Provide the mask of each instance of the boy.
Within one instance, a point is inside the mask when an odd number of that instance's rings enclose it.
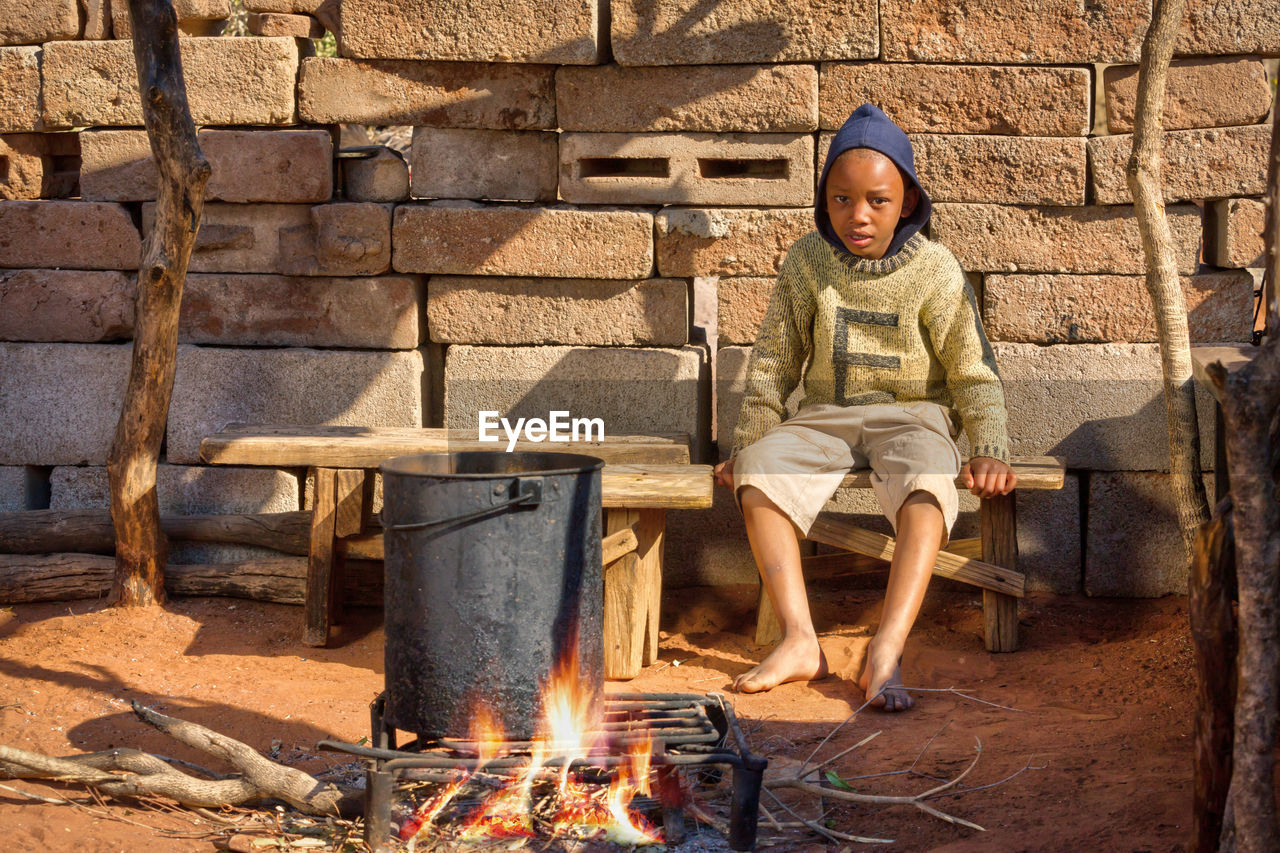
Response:
[[[867,698],[889,710],[904,710],[914,703],[902,685],[899,662],[940,548],[946,544],[957,513],[956,475],[961,471],[955,414],[969,435],[972,451],[962,479],[974,494],[987,497],[1011,492],[1017,479],[1009,467],[1004,402],[992,350],[983,332],[974,297],[953,254],[918,233],[930,218],[931,204],[915,176],[912,147],[905,133],[875,106],[866,103],[850,116],[831,144],[818,186],[815,216],[818,229],[797,241],[788,252],[748,365],[746,390],[729,460],[716,467],[717,481],[732,488],[745,517],[748,536],[765,588],[783,628],[785,637],[763,662],[734,681],[736,691],[758,692],[788,681],[821,678],[828,670],[810,618],[800,565],[798,534],[805,533],[850,468],[871,466],[874,491],[897,536],[880,625],[870,645],[859,685]],[[796,416],[783,422],[786,400],[800,382],[802,369],[806,395]]]

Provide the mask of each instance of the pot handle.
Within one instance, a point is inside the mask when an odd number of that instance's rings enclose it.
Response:
[[[419,522],[400,524],[389,524],[384,517],[385,508],[379,515],[379,521],[384,531],[395,531],[418,530],[441,525],[466,521],[490,514],[513,505],[537,506],[542,502],[542,478],[516,478],[518,495],[506,501],[461,515]]]

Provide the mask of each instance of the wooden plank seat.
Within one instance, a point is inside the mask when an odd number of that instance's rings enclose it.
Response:
[[[384,460],[401,455],[472,450],[504,450],[507,443],[479,443],[473,430],[322,426],[231,426],[201,442],[201,459],[208,464],[308,468],[314,484],[303,642],[318,647],[328,643],[330,625],[340,623],[342,578],[345,559],[383,559],[383,538],[371,511],[372,473]],[[577,452],[605,459],[602,475],[603,534],[613,547],[634,538],[635,546],[604,566],[605,675],[612,679],[630,679],[657,658],[658,623],[666,510],[711,508],[713,479],[711,466],[690,464],[688,435],[671,435],[606,436],[603,440],[558,444],[518,442],[513,449],[522,452]]]
[[[1017,600],[1024,595],[1024,575],[1017,567],[1016,496],[1019,491],[1063,489],[1065,469],[1064,459],[1056,457],[1013,457],[1011,464],[1018,478],[1017,489],[1008,495],[980,499],[980,537],[976,540],[954,540],[940,553],[933,570],[934,575],[947,577],[982,589],[986,648],[990,651],[1015,651],[1018,643]],[[882,561],[892,560],[894,540],[890,537],[862,529],[850,522],[825,514],[818,517],[808,534],[809,539]],[[757,621],[756,642],[763,645],[771,644],[781,637],[781,630],[767,597],[762,589]],[[842,489],[871,489],[870,470],[859,470],[850,473],[841,484]],[[957,476],[956,486],[964,490],[964,483]],[[825,562],[839,566],[837,560]]]

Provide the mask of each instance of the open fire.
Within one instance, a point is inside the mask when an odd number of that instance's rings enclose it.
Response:
[[[592,702],[591,695],[579,689],[579,672],[575,656],[553,673],[543,693],[544,715],[532,740],[526,745],[507,742],[490,712],[483,705],[475,711],[468,743],[443,743],[471,760],[456,768],[450,781],[425,784],[427,794],[401,822],[398,836],[411,843],[440,832],[459,842],[476,842],[499,838],[539,837],[607,840],[630,847],[663,842],[663,835],[643,814],[629,809],[634,797],[650,798],[652,789],[652,737],[646,732],[630,740],[628,749],[610,773],[604,773],[592,762],[611,748],[599,706]]]
[[[475,709],[467,739],[418,739],[397,747],[397,732],[383,717],[385,694],[372,703],[372,746],[322,740],[320,747],[368,759],[365,812],[365,840],[374,853],[420,848],[451,849],[533,837],[570,843],[606,841],[629,847],[683,841],[685,809],[701,814],[685,771],[732,772],[728,840],[731,850],[754,850],[761,779],[767,761],[749,751],[730,706],[718,695],[625,693],[606,695],[600,704],[581,683],[572,658],[555,670],[543,689],[541,718],[528,741],[508,741],[483,704]]]

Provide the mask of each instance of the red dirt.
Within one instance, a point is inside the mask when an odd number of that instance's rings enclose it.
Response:
[[[882,734],[835,765],[843,777],[906,769],[942,726],[947,726],[915,765],[920,772],[950,777],[968,765],[979,737],[984,753],[964,785],[992,784],[1032,762],[1032,768],[999,787],[931,801],[934,806],[986,828],[986,832],[950,825],[907,806],[838,807],[827,817],[840,832],[897,839],[896,845],[852,848],[956,851],[1179,850],[1187,837],[1191,802],[1190,712],[1194,684],[1184,598],[1123,601],[1033,596],[1022,605],[1022,651],[994,656],[982,650],[979,599],[972,594],[932,591],[909,644],[902,671],[910,687],[950,688],[1017,710],[1004,710],[944,693],[917,693],[917,707],[902,715],[867,710],[832,739],[821,755],[830,755],[879,730]],[[379,612],[355,611],[327,650],[299,644],[301,609],[225,599],[178,599],[165,609],[111,610],[85,602],[0,609],[0,743],[59,755],[128,745],[208,765],[212,760],[187,750],[137,722],[127,708],[130,698],[211,727],[266,751],[278,740],[280,758],[313,773],[323,768],[312,747],[322,737],[356,741],[368,733],[368,703],[382,687],[382,630]],[[732,700],[757,750],[771,757],[776,773],[802,759],[861,702],[851,684],[876,617],[878,595],[828,584],[812,590],[815,616],[835,677]],[[722,587],[669,594],[660,662],[617,690],[719,692],[763,654],[747,640],[754,590]],[[191,820],[115,803],[97,812],[36,803],[0,789],[4,849],[61,851],[212,851],[210,841],[163,837],[148,826],[193,831]],[[901,775],[853,782],[860,792],[901,794],[921,791],[937,783]],[[792,831],[771,847],[778,850],[827,850],[818,839]],[[48,796],[76,796],[83,789],[23,781],[5,785]],[[788,798],[811,816],[817,804]],[[779,836],[761,820],[762,841]]]

